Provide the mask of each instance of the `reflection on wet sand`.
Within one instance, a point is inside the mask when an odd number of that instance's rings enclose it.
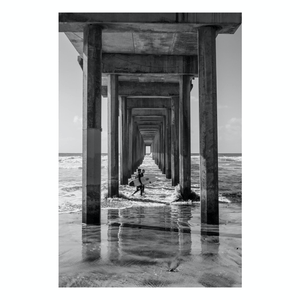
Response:
[[[160,261],[169,261],[176,257],[189,255],[191,251],[191,230],[188,222],[191,217],[191,207],[181,207],[177,206],[172,209],[166,208],[163,214],[151,215],[147,214],[144,207],[138,207],[134,209],[126,210],[120,210],[119,218],[115,217],[112,212],[108,212],[109,259],[113,262],[123,265],[128,264],[146,265],[155,264]]]
[[[100,259],[101,257],[101,226],[93,225],[89,225],[83,224],[82,227],[82,259],[83,261],[92,262]]]
[[[79,242],[82,255],[78,261],[76,254],[76,248],[72,248],[71,252],[65,252],[67,245],[61,244],[60,269],[60,286],[99,286],[132,287],[136,286],[151,287],[178,287],[182,286],[191,287],[224,287],[241,286],[241,233],[236,224],[240,222],[232,207],[226,214],[232,216],[225,222],[221,223],[220,229],[213,226],[202,226],[200,218],[200,207],[189,205],[171,205],[158,207],[134,207],[123,209],[110,209],[103,212],[101,218],[102,222],[101,226],[92,226],[82,225],[82,235]],[[78,239],[75,234],[71,239],[75,247]],[[228,210],[227,206],[223,207]]]
[[[189,222],[192,219],[191,206],[177,206],[165,207],[163,213],[155,215],[147,213],[144,207],[139,207],[122,210],[118,210],[112,209],[107,211],[107,219],[108,223],[107,232],[107,247],[108,259],[115,264],[136,264],[140,265],[145,264],[156,264],[160,259],[170,263],[173,259],[180,261],[191,254],[192,248],[192,243],[191,230]],[[82,224],[82,257],[83,261],[94,261],[101,258],[101,226],[88,225]],[[201,225],[201,254],[206,255],[218,254],[219,246],[219,226],[211,225]]]
[[[107,239],[108,245],[107,243],[108,253],[108,257],[111,262],[115,262],[119,260],[119,228],[114,228],[117,230],[109,230],[109,226],[107,232]],[[118,221],[120,216],[119,215],[119,210],[108,210],[107,215],[108,220],[112,222]]]

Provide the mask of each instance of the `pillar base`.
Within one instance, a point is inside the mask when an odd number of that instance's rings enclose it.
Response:
[[[86,197],[83,198],[82,203],[82,222],[86,224],[100,225],[101,217],[101,207],[100,203],[101,199],[101,188],[100,184],[98,185],[90,185],[85,187],[84,189],[86,192]],[[84,193],[83,196],[85,196]]]

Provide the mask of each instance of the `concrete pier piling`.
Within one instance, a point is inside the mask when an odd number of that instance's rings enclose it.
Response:
[[[98,25],[86,25],[83,34],[84,39],[83,44],[83,150],[82,203],[82,217],[83,223],[90,224],[100,224],[100,220],[101,176],[101,74],[102,52],[102,27]]]
[[[119,151],[118,118],[119,113],[118,88],[118,75],[109,75],[108,78],[108,197],[114,197],[119,195]]]
[[[150,146],[153,159],[167,178],[172,179],[172,186],[179,184],[183,198],[187,201],[191,192],[191,142],[190,119],[190,94],[193,78],[198,77],[199,83],[200,169],[201,205],[201,223],[207,225],[202,228],[219,225],[218,182],[217,94],[216,71],[216,38],[218,34],[234,34],[241,23],[241,13],[63,13],[59,13],[59,31],[65,33],[79,54],[78,61],[83,71],[83,141],[82,222],[88,224],[100,224],[101,194],[101,95],[108,98],[108,197],[119,196],[119,184],[127,184],[131,175],[140,164],[146,151],[146,146]],[[120,162],[118,151],[120,147]]]
[[[180,85],[179,108],[179,160],[180,166],[179,179],[181,190],[182,195],[184,200],[188,200],[191,192],[191,152],[190,129],[190,77],[184,75],[180,77]]]
[[[200,161],[201,213],[201,222],[204,224],[219,225],[218,182],[218,143],[217,112],[216,67],[216,46],[215,42],[218,30],[216,27],[201,27],[198,31],[198,50],[199,90],[199,99],[200,135]]]
[[[121,97],[119,98],[120,104],[119,102],[120,108],[120,132],[121,136],[120,141],[121,141],[120,154],[120,185],[124,185],[128,184],[129,173],[128,168],[129,151],[128,146],[129,141],[128,140],[127,116],[127,98],[125,97]]]
[[[179,183],[179,142],[178,144],[179,136],[179,98],[177,97],[172,97],[171,100],[171,108],[172,106],[171,113],[171,169],[172,185],[175,186]]]

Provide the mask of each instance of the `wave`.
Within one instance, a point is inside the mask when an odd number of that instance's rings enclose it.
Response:
[[[162,198],[158,196],[160,195],[151,194],[151,197],[136,198],[131,196],[131,193],[120,192],[119,197],[109,198],[107,196],[107,191],[102,191],[101,196],[101,209],[123,209],[135,206],[149,207],[172,205],[196,205],[201,203],[200,199],[200,195],[193,191],[192,190],[190,198],[187,202],[183,200],[180,193],[179,186],[176,186],[173,193],[170,193],[166,196]],[[64,195],[66,196],[70,196],[68,200],[59,206],[59,213],[73,213],[82,211],[82,204],[69,202],[75,196],[74,194]],[[237,193],[227,193],[221,194],[220,192],[219,198],[219,202],[222,203],[240,202],[241,196]],[[71,192],[81,189],[81,186],[74,186],[76,187],[62,188],[64,191]]]
[[[192,157],[191,162],[191,185],[192,191],[189,202],[183,201],[178,187],[171,186],[171,179],[166,179],[166,175],[162,174],[157,165],[153,161],[149,155],[146,155],[144,160],[140,168],[145,168],[148,175],[153,175],[158,178],[155,184],[147,185],[145,189],[145,196],[140,198],[137,194],[132,197],[134,189],[127,185],[119,185],[119,191],[120,193],[118,198],[107,198],[108,181],[107,168],[107,160],[108,156],[102,157],[101,170],[101,209],[121,209],[134,206],[187,205],[199,205],[200,201],[199,162],[199,155]],[[81,206],[82,188],[81,184],[82,176],[82,171],[77,169],[82,168],[82,157],[74,155],[60,157],[60,201],[64,202],[60,207],[60,212],[68,212],[69,209],[71,213],[81,211]],[[229,203],[234,202],[241,203],[242,199],[241,186],[241,155],[234,155],[222,154],[219,158],[219,203]],[[74,169],[69,171],[63,169]]]
[[[223,156],[219,157],[219,159],[221,162],[226,161],[236,161],[241,162],[242,160],[242,156],[234,156],[236,157],[230,156]]]
[[[73,192],[79,190],[83,189],[82,188],[82,186],[73,186],[69,187],[65,187],[61,188],[61,190],[69,192]]]
[[[224,192],[221,194],[223,198],[229,199],[230,202],[242,202],[242,193],[240,192],[233,192],[235,193],[229,192]],[[220,202],[220,197],[219,200]]]
[[[76,204],[68,202],[64,202],[63,204],[59,205],[59,213],[74,213],[81,212],[82,210],[82,204]]]

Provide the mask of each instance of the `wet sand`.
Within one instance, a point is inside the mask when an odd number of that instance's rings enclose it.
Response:
[[[189,205],[139,206],[122,209],[102,209],[101,216],[101,226],[87,226],[81,223],[81,213],[59,214],[59,287],[241,287],[242,283],[241,204],[235,203],[220,203],[220,233],[219,238],[215,236],[203,237],[200,232],[200,203]],[[170,269],[175,271],[169,273]]]

